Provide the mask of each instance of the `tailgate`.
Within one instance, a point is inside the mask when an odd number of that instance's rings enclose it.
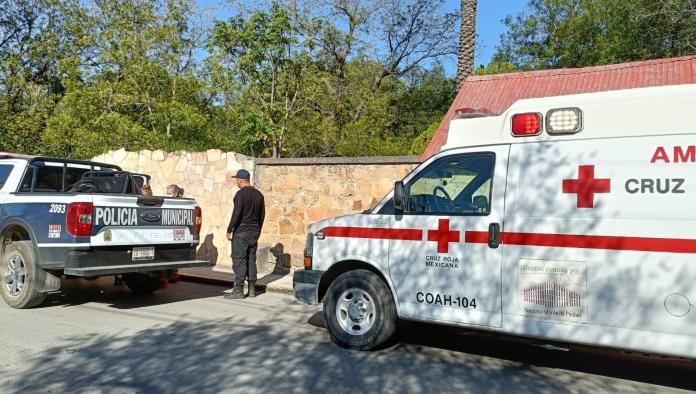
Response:
[[[93,203],[92,235],[90,240],[91,246],[153,245],[172,244],[198,244],[198,235],[193,233],[196,222],[196,200],[155,197],[113,195],[95,195]]]

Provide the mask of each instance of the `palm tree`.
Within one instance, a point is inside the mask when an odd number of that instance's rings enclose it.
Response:
[[[460,37],[458,55],[458,62],[456,78],[457,85],[461,86],[465,78],[473,73],[474,59],[474,52],[476,36],[476,16],[477,0],[460,0],[461,6],[461,18]]]

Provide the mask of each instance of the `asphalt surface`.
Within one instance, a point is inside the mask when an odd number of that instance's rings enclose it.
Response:
[[[269,293],[253,299],[230,301],[220,297],[223,287],[182,282],[148,297],[134,296],[123,286],[113,286],[110,277],[96,281],[64,280],[65,291],[52,295],[44,306],[34,310],[13,310],[0,301],[0,393],[34,392],[195,393],[237,392],[242,393],[261,392],[266,393],[429,392],[673,392],[696,388],[696,362],[663,360],[589,348],[574,349],[568,352],[541,349],[511,338],[494,338],[487,334],[407,323],[401,328],[400,341],[385,349],[373,352],[353,352],[332,345],[324,328],[319,307],[299,304],[291,296]]]

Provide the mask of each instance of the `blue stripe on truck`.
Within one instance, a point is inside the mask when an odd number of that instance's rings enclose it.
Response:
[[[0,206],[0,215],[2,227],[6,224],[18,219],[30,226],[34,234],[36,244],[58,243],[59,244],[89,243],[90,237],[75,237],[69,234],[66,229],[66,209],[61,209],[60,206],[64,206],[67,208],[67,204],[43,203],[45,202],[38,203],[21,202],[23,203],[5,203]]]

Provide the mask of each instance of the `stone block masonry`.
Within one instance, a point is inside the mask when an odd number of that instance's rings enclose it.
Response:
[[[242,167],[251,172],[254,185],[266,196],[266,219],[260,241],[257,262],[260,272],[286,272],[291,266],[302,267],[304,245],[308,226],[322,219],[369,209],[391,190],[395,181],[402,179],[420,163],[417,157],[312,158],[306,159],[258,159],[231,152],[212,150],[204,152],[174,152],[152,151],[128,152],[122,149],[97,156],[92,160],[120,165],[124,170],[148,174],[152,177],[151,184],[155,195],[164,195],[167,185],[174,183],[185,189],[185,197],[195,198],[203,210],[203,224],[201,232],[201,245],[198,252],[199,257],[213,260],[221,268],[231,268],[230,244],[226,239],[226,230],[233,207],[232,201],[237,189],[231,176]]]
[[[307,229],[311,224],[326,218],[362,211],[373,207],[392,189],[395,181],[402,179],[419,164],[419,159],[412,157],[363,157],[359,158],[264,159],[257,160],[255,175],[255,185],[265,195],[267,214],[263,232],[260,241],[260,246],[269,250],[280,266],[287,265],[286,261],[295,266],[302,266]]]

